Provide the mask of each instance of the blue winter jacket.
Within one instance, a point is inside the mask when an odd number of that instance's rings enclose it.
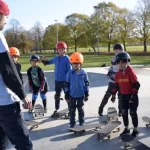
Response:
[[[47,65],[52,64],[56,65],[55,66],[54,70],[55,80],[59,82],[60,81],[65,81],[67,72],[71,70],[72,68],[72,67],[69,61],[69,56],[67,55],[65,55],[61,57],[60,56],[56,56],[52,59],[50,60],[46,63]]]
[[[69,92],[69,94],[71,97],[78,98],[82,97],[86,94],[84,93],[88,93],[89,91],[89,85],[88,74],[82,69],[81,68],[80,72],[77,73],[75,70],[71,70],[67,73],[66,80],[65,92]]]

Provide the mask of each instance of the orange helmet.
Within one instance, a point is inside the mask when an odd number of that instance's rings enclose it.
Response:
[[[15,47],[10,47],[9,49],[11,57],[12,56],[16,56],[20,57],[20,51]]]
[[[83,55],[82,54],[78,52],[74,52],[70,57],[70,63],[78,63],[82,64],[84,60]]]

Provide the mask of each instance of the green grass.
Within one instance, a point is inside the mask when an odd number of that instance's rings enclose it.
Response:
[[[99,56],[95,54],[91,55],[84,54],[84,62],[83,67],[87,68],[88,67],[99,67],[103,64],[106,63],[108,67],[110,64],[110,60],[112,59],[113,55],[101,55]],[[132,57],[131,62],[131,64],[142,64],[146,65],[150,64],[150,56],[130,56]],[[22,55],[19,59],[20,64],[21,62],[22,67],[22,71],[25,71],[26,73],[27,69],[31,66],[29,59],[31,54],[24,54],[26,55]],[[52,70],[54,69],[54,65],[51,65],[45,66],[41,63],[38,65],[40,66],[45,70]],[[45,56],[49,59],[53,58],[55,55],[56,54],[44,53]]]

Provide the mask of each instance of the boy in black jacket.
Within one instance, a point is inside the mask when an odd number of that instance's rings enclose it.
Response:
[[[21,65],[22,64],[18,63],[18,59],[20,56],[20,51],[15,47],[10,47],[9,50],[11,56],[13,60],[15,65],[20,78],[22,82],[23,85],[23,79],[21,71]]]
[[[34,54],[30,57],[30,61],[32,66],[27,70],[28,80],[31,92],[32,92],[32,108],[28,111],[31,112],[32,112],[35,104],[35,102],[38,96],[38,92],[40,92],[41,99],[42,99],[45,112],[46,114],[47,110],[47,103],[46,94],[48,90],[48,86],[45,78],[43,70],[38,66],[39,60],[40,62],[40,58],[39,56]]]

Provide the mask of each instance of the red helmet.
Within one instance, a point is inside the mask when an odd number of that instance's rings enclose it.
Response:
[[[58,42],[56,45],[56,49],[67,49],[67,46],[65,42]]]
[[[10,14],[10,11],[8,5],[6,4],[7,3],[2,0],[0,0],[0,13],[6,15],[6,16]]]

